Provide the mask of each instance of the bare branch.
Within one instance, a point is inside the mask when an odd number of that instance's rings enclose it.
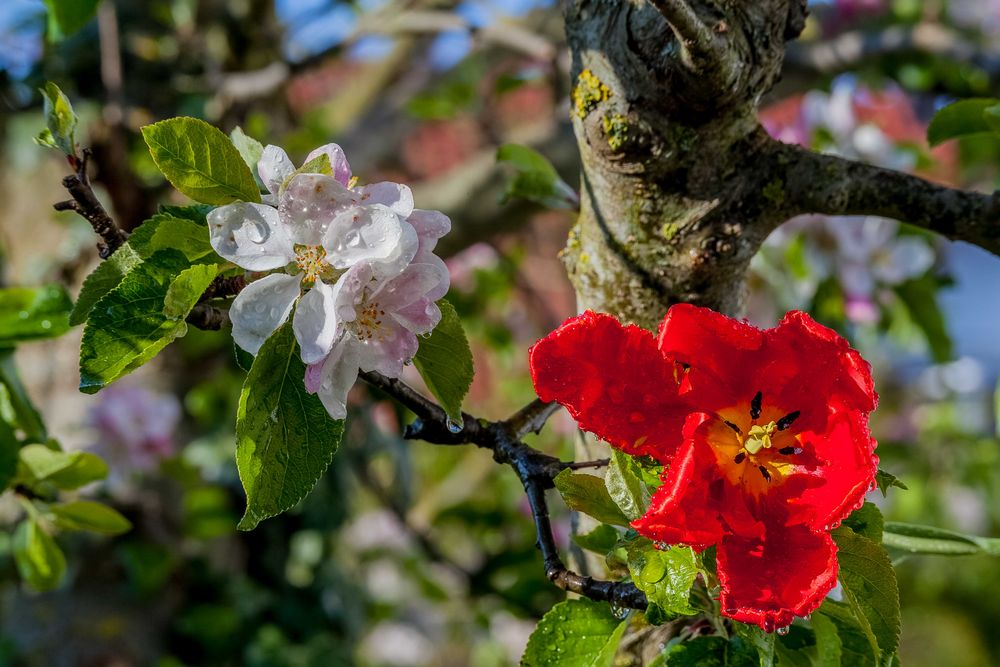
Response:
[[[597,459],[592,461],[573,462],[564,464],[565,468],[571,470],[577,470],[589,468],[600,468],[607,467],[610,463],[610,459]]]
[[[832,215],[870,215],[891,218],[938,233],[950,239],[969,242],[1000,256],[1000,193],[985,194],[942,186],[916,176],[837,157],[815,153],[802,148],[774,141],[770,146],[771,173],[783,175],[785,186],[782,213],[789,217],[800,214],[817,213]]]
[[[102,241],[98,246],[101,258],[106,259],[126,241],[127,235],[117,225],[97,198],[90,183],[87,173],[90,151],[85,149],[82,159],[73,156],[69,156],[69,162],[75,169],[75,173],[65,177],[62,183],[73,199],[55,204],[54,208],[59,211],[73,210],[89,221],[96,233],[101,237]]]
[[[552,415],[562,407],[557,403],[547,403],[540,400],[535,400],[520,410],[507,420],[507,424],[512,430],[516,438],[520,439],[530,433],[538,434]]]
[[[687,64],[695,70],[703,72],[710,71],[730,72],[732,68],[731,56],[725,43],[712,28],[705,24],[686,0],[649,0],[667,21],[680,42],[686,56]]]

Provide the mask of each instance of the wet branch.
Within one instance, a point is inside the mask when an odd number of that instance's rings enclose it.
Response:
[[[782,213],[788,217],[810,213],[851,216],[869,215],[890,218],[932,231],[951,239],[969,242],[1000,256],[1000,193],[986,194],[943,186],[912,175],[834,156],[818,154],[799,147],[772,141],[768,149],[771,174],[784,180]]]
[[[66,176],[63,180],[63,184],[73,199],[55,203],[54,208],[58,211],[73,210],[86,219],[102,241],[97,245],[102,259],[110,257],[127,239],[127,234],[120,229],[97,198],[91,185],[87,172],[91,152],[85,148],[82,159],[74,155],[67,158],[76,173]]]
[[[441,445],[461,445],[470,444],[492,451],[495,462],[510,466],[521,481],[528,499],[536,529],[537,546],[541,553],[546,576],[559,588],[599,601],[606,601],[618,607],[645,610],[647,606],[646,596],[632,582],[614,582],[599,580],[570,571],[560,558],[551,525],[545,491],[554,488],[553,478],[565,468],[599,465],[603,462],[566,463],[526,445],[520,439],[526,433],[539,431],[557,407],[536,400],[506,420],[491,422],[463,414],[464,422],[462,430],[456,433],[448,427],[448,418],[442,409],[399,380],[387,378],[376,373],[362,373],[362,378],[398,401],[417,415],[417,420],[407,428],[404,437]]]

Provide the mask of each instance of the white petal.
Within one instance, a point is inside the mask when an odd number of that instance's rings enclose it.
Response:
[[[266,146],[258,163],[258,173],[261,179],[272,195],[278,195],[283,182],[295,171],[295,167],[284,150],[277,146],[269,145]]]
[[[322,378],[317,393],[322,403],[332,418],[337,419],[344,419],[347,413],[346,408],[347,395],[357,378],[359,370],[357,343],[351,336],[345,336],[332,350],[325,363],[322,370]]]
[[[391,313],[393,318],[401,325],[415,334],[423,334],[431,332],[440,321],[442,315],[439,307],[433,300],[422,298],[410,305],[397,310]]]
[[[244,268],[255,271],[263,271],[278,268],[295,259],[294,247],[280,227],[278,213],[274,208],[259,204],[238,202],[214,209],[207,216],[211,245],[222,257]]]
[[[336,268],[344,269],[363,261],[389,262],[405,259],[408,264],[415,253],[417,241],[413,228],[390,209],[382,205],[350,208],[336,217],[330,225],[323,241],[329,263]]]
[[[337,289],[333,286],[327,285],[320,280],[300,300],[293,319],[294,332],[301,349],[301,358],[305,364],[315,364],[328,354],[339,332],[340,324],[336,315],[336,303]]]
[[[240,347],[253,354],[257,353],[264,342],[277,328],[286,321],[294,303],[300,292],[300,277],[277,273],[267,276],[250,284],[240,292],[234,301],[230,310],[230,317],[233,327],[233,338]]]
[[[344,151],[338,144],[332,143],[320,147],[310,152],[306,159],[306,163],[324,154],[329,158],[334,178],[343,185],[347,186],[352,176],[351,168],[346,158]]]
[[[390,312],[406,307],[423,298],[428,298],[429,294],[434,294],[434,300],[444,295],[440,291],[441,282],[444,282],[446,291],[449,278],[447,270],[443,262],[439,264],[411,264],[398,276],[384,283],[371,298],[379,302],[382,308]]]
[[[360,197],[331,176],[317,174],[300,174],[293,178],[281,197],[278,210],[282,227],[293,242],[308,245],[320,245],[329,226],[336,217],[356,205]]]
[[[420,239],[420,251],[433,250],[437,240],[451,231],[451,221],[447,216],[438,211],[430,210],[414,209],[407,220],[415,229]]]
[[[411,360],[417,352],[419,345],[416,335],[394,321],[384,321],[380,328],[378,337],[367,341],[355,343],[359,356],[359,363],[361,370],[378,372],[388,377],[399,377],[402,373],[404,365],[407,361]],[[351,336],[344,336],[349,339],[354,340]]]
[[[412,193],[409,187],[405,185],[391,182],[379,182],[358,187],[353,190],[359,194],[362,205],[380,204],[388,207],[405,219],[414,211],[414,202]]]
[[[920,276],[934,264],[934,253],[924,240],[914,237],[904,237],[898,239],[887,249],[882,262],[874,263],[873,272],[882,282],[891,285],[899,284],[909,278]]]

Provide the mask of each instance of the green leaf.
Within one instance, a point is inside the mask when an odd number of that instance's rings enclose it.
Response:
[[[862,536],[858,535],[848,527],[842,526],[831,533],[838,547],[839,579],[843,587],[844,597],[872,645],[873,650],[881,655],[880,664],[889,662],[899,646],[900,622],[899,596],[895,573],[888,555],[881,546]]]
[[[236,201],[261,202],[260,193],[252,173],[233,143],[218,129],[201,120],[185,117],[177,117],[142,127],[142,133],[155,163],[174,187],[196,201],[207,204],[222,205]]]
[[[141,263],[141,259],[127,242],[120,247],[106,260],[101,263],[84,281],[80,294],[69,316],[69,322],[72,327],[84,323],[94,305],[108,292],[116,287],[124,278],[126,274]]]
[[[841,667],[842,644],[836,624],[827,616],[820,613],[812,614],[810,622],[816,638],[816,658],[815,667]]]
[[[67,155],[76,155],[75,130],[78,122],[77,117],[68,98],[54,82],[47,82],[40,91],[43,97],[44,111],[47,127],[36,139],[37,143],[59,149]]]
[[[76,32],[85,26],[94,16],[100,0],[44,0],[48,11],[48,37],[50,41],[58,41]]]
[[[0,289],[0,347],[10,346],[19,341],[56,337],[66,332],[69,327],[69,314],[72,308],[72,301],[65,289],[58,284],[34,288],[18,287]]]
[[[148,219],[133,232],[129,239],[128,244],[142,259],[146,259],[159,250],[175,249],[181,251],[190,262],[213,263],[222,264],[226,261],[217,255],[211,245],[206,225],[184,217],[177,217],[161,212]]]
[[[14,478],[17,472],[18,456],[20,445],[12,428],[4,421],[0,420],[0,493],[7,489],[10,483]]]
[[[615,618],[607,604],[583,599],[560,602],[545,614],[530,637],[521,661],[521,667],[611,667],[619,644],[628,622]]]
[[[185,219],[196,223],[202,226],[207,226],[207,215],[217,207],[204,204],[194,204],[185,206],[163,205],[159,207],[158,212],[172,217]]]
[[[575,534],[571,537],[575,543],[582,548],[604,556],[615,548],[620,538],[620,532],[612,526],[605,524],[600,524],[588,533],[582,534]]]
[[[240,154],[252,173],[256,173],[258,163],[261,158],[264,148],[260,142],[244,133],[241,127],[237,126],[230,134],[230,139]]]
[[[508,163],[514,168],[515,176],[507,185],[502,201],[505,202],[514,197],[524,198],[550,208],[577,209],[579,205],[579,198],[576,192],[560,178],[555,169],[545,157],[533,149],[526,146],[515,144],[505,144],[498,149],[496,161]]]
[[[168,319],[175,320],[184,320],[198,302],[201,296],[216,277],[218,272],[218,266],[214,264],[198,264],[190,267],[182,271],[170,285],[164,299],[163,315]]]
[[[895,286],[894,290],[914,323],[924,335],[935,363],[943,363],[954,358],[953,345],[947,329],[947,325],[937,299],[938,284],[931,275],[925,277],[909,280]]]
[[[577,474],[566,468],[553,479],[556,488],[562,496],[569,509],[587,514],[603,523],[628,527],[630,522],[611,497],[602,479],[598,477],[586,474]]]
[[[116,535],[129,531],[133,526],[127,519],[114,509],[103,504],[91,501],[76,501],[50,507],[50,511],[54,518],[55,524],[62,529],[94,532],[109,535]]]
[[[817,653],[824,646],[829,645],[827,640],[821,645],[819,631],[814,620],[822,616],[829,620],[834,625],[839,643],[840,653],[840,662],[834,663],[826,661],[832,667],[855,665],[872,665],[877,664],[875,656],[878,652],[877,647],[873,649],[872,643],[869,638],[870,630],[862,627],[848,604],[840,603],[828,598],[826,598],[817,612],[813,614],[813,623],[817,639]],[[824,665],[822,661],[818,664]]]
[[[1000,125],[996,118],[1000,100],[994,99],[967,99],[956,102],[941,109],[932,120],[928,128],[928,141],[932,147],[952,139],[978,134],[1000,132]]]
[[[15,417],[16,425],[24,434],[28,441],[41,442],[47,439],[46,427],[40,415],[29,397],[14,363],[13,350],[9,349],[5,350],[0,349],[0,383],[6,390],[6,398]]]
[[[57,587],[65,572],[66,562],[63,553],[50,535],[33,519],[29,518],[21,522],[16,528],[13,538],[13,554],[21,577],[37,591],[48,591]]]
[[[878,487],[883,496],[886,497],[889,488],[896,487],[904,490],[908,490],[908,487],[895,476],[879,468],[876,473],[875,480]]]
[[[692,615],[698,612],[689,604],[690,592],[699,570],[697,560],[692,550],[687,547],[677,547],[661,550],[656,549],[650,541],[644,538],[632,541],[627,550],[628,566],[632,580],[639,589],[645,592],[650,605],[647,616],[651,621],[667,622],[683,615]],[[651,614],[653,604],[657,607],[656,612]]]
[[[442,314],[441,320],[429,337],[420,339],[418,351],[414,359],[414,364],[431,393],[438,400],[450,419],[459,424],[463,421],[461,408],[462,402],[470,387],[474,376],[473,357],[459,317],[453,306],[447,300],[443,299],[437,302]]]
[[[186,333],[187,327],[183,319],[168,319],[163,312],[168,291],[175,278],[189,265],[182,252],[175,250],[164,250],[158,252],[130,272],[120,284],[106,295],[94,306],[85,328],[81,348],[80,373],[80,390],[86,393],[95,393],[107,385],[136,369],[151,359],[168,344]]]
[[[775,634],[762,631],[760,627],[739,622],[734,622],[733,627],[736,635],[757,653],[759,667],[773,667],[775,660]]]
[[[758,662],[757,652],[739,637],[726,638],[718,636],[705,636],[673,645],[650,665],[666,665],[670,667],[757,667]]]
[[[294,178],[301,174],[321,174],[329,176],[333,176],[334,172],[328,155],[324,153],[307,162],[287,176],[281,184],[280,190],[283,191]]]
[[[876,544],[882,543],[884,520],[880,510],[873,503],[865,502],[862,507],[854,511],[842,524],[851,528],[855,533],[869,539]]]
[[[105,478],[108,473],[107,465],[100,457],[92,453],[79,451],[65,452],[54,450],[43,444],[29,444],[20,449],[19,456],[23,471],[30,477],[32,482],[48,482],[63,490],[71,490]]]
[[[643,480],[641,467],[635,458],[617,450],[612,450],[610,463],[605,478],[605,483],[611,497],[621,510],[623,514],[631,520],[636,520],[645,514],[650,502],[650,493]]]
[[[241,530],[251,530],[261,521],[290,509],[309,493],[329,465],[343,435],[344,421],[331,419],[317,396],[306,392],[303,382],[305,371],[289,320],[264,343],[255,359],[240,396],[236,429],[237,437],[236,459],[240,477],[247,495],[247,510],[237,527]]]
[[[886,548],[907,554],[926,554],[951,556],[962,555],[985,555],[1000,556],[1000,538],[990,538],[967,535],[943,529],[920,525],[892,522],[887,522],[885,526],[882,542]]]

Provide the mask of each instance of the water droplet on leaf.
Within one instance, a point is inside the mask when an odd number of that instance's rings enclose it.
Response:
[[[782,626],[784,627],[777,628],[776,633],[781,636],[787,636],[790,630],[790,626]]]
[[[446,426],[451,433],[455,434],[460,433],[463,429],[464,425],[460,423],[453,421],[450,417],[446,417]]]

